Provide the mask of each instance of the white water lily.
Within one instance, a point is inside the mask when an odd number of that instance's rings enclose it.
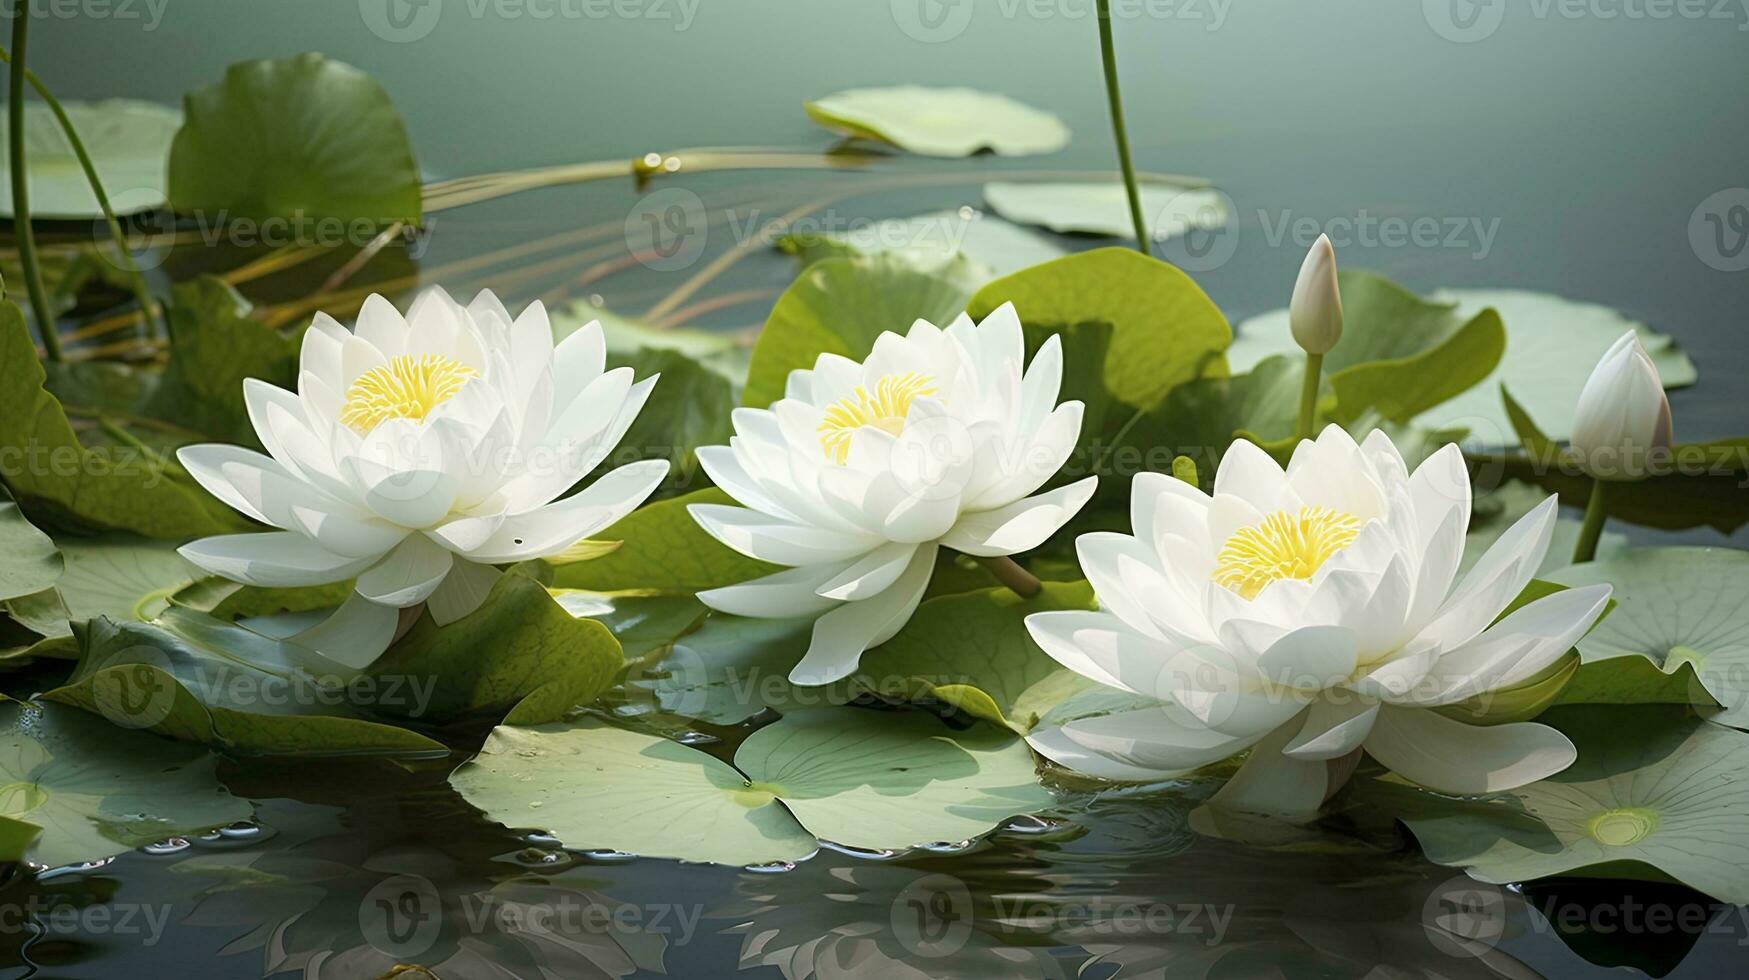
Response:
[[[1527,722],[1477,727],[1441,713],[1439,708],[1512,687],[1534,677],[1572,647],[1603,612],[1611,591],[1607,585],[1567,590],[1534,601],[1499,618],[1531,580],[1549,545],[1557,510],[1552,497],[1508,529],[1455,586],[1472,505],[1465,461],[1455,444],[1444,446],[1411,474],[1391,440],[1376,430],[1361,445],[1337,426],[1298,446],[1286,471],[1257,446],[1239,440],[1222,459],[1211,496],[1172,477],[1142,473],[1133,483],[1133,535],[1097,532],[1078,539],[1080,561],[1100,600],[1100,611],[1035,613],[1026,623],[1040,647],[1064,665],[1100,683],[1164,701],[1163,705],[1077,721],[1032,735],[1034,748],[1066,766],[1107,778],[1144,779],[1177,776],[1251,748],[1251,756],[1213,802],[1228,808],[1289,815],[1315,811],[1362,750],[1398,774],[1437,791],[1474,794],[1510,789],[1552,775],[1572,763],[1574,746],[1553,728]]]
[[[1571,446],[1587,473],[1597,479],[1640,479],[1647,475],[1653,457],[1670,449],[1673,436],[1672,412],[1659,372],[1634,331],[1628,331],[1612,345],[1599,361],[1578,398]]]
[[[177,457],[192,477],[231,508],[280,530],[204,538],[182,547],[181,554],[208,572],[252,586],[296,587],[356,579],[354,595],[334,618],[303,635],[299,642],[355,667],[373,659],[391,642],[402,610],[423,603],[440,626],[476,610],[500,573],[492,566],[558,553],[635,509],[661,483],[669,467],[664,460],[642,461],[611,471],[577,494],[559,499],[613,450],[643,406],[657,378],[634,382],[631,368],[604,371],[605,341],[597,322],[578,330],[556,346],[545,309],[537,302],[513,319],[492,292],[482,292],[465,309],[439,288],[419,295],[405,318],[380,295],[365,300],[354,331],[319,313],[303,337],[297,394],[253,378],[244,383],[248,413],[266,453],[215,443],[182,448]]]
[[[892,637],[912,615],[926,590],[941,547],[993,560],[1038,546],[1083,507],[1095,489],[1095,477],[1029,497],[1065,464],[1077,442],[1084,410],[1080,401],[1057,403],[1064,361],[1057,337],[1048,338],[1025,371],[1022,327],[1012,306],[1004,305],[977,325],[964,315],[944,330],[920,319],[907,334],[883,333],[863,363],[823,353],[812,368],[790,373],[785,396],[768,409],[738,408],[731,445],[701,448],[697,457],[717,485],[745,506],[693,505],[690,512],[705,530],[731,548],[754,558],[795,567],[751,582],[700,593],[700,599],[717,610],[752,617],[817,617],[808,651],[789,676],[798,684],[825,684],[853,673],[863,651]]]

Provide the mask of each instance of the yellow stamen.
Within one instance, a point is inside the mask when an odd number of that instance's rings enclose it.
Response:
[[[1217,583],[1248,599],[1254,598],[1270,583],[1284,578],[1309,579],[1325,561],[1355,540],[1361,530],[1361,521],[1356,516],[1322,507],[1303,507],[1298,512],[1282,511],[1270,515],[1261,523],[1243,528],[1234,533],[1218,553],[1212,578]]]
[[[919,397],[934,395],[939,391],[929,376],[914,372],[883,376],[875,383],[872,397],[861,385],[848,396],[827,409],[817,430],[824,453],[841,465],[847,463],[853,432],[865,426],[873,426],[896,436],[901,433],[912,402]]]
[[[454,359],[434,354],[397,356],[386,364],[360,375],[348,389],[339,421],[361,434],[367,434],[379,424],[390,419],[423,420],[428,413],[454,396],[469,379],[478,376],[476,371]]]

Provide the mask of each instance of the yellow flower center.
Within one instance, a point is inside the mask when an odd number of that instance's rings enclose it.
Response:
[[[361,434],[366,434],[383,422],[392,419],[423,420],[428,413],[454,396],[468,380],[478,375],[473,369],[451,358],[433,354],[400,356],[359,376],[348,389],[339,421]]]
[[[875,383],[872,395],[861,386],[826,410],[817,430],[823,451],[841,466],[848,461],[853,433],[864,426],[873,426],[896,436],[902,432],[908,411],[916,398],[936,394],[938,389],[928,376],[914,372],[884,376]]]
[[[1361,521],[1353,515],[1321,507],[1303,507],[1298,512],[1282,511],[1270,515],[1261,523],[1240,529],[1232,535],[1217,555],[1212,580],[1248,599],[1255,598],[1269,583],[1286,578],[1309,579],[1326,560],[1355,540],[1361,528]]]

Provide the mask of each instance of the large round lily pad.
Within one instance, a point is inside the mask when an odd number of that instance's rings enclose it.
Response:
[[[817,837],[860,848],[898,848],[944,840],[956,841],[987,832],[1008,817],[1048,808],[1053,798],[1036,782],[1031,755],[1017,739],[992,732],[954,733],[930,715],[823,709],[792,714],[750,736],[740,747],[733,767],[705,753],[656,736],[625,731],[590,718],[574,724],[496,728],[477,757],[454,772],[450,783],[469,801],[506,826],[544,829],[574,848],[617,850],[647,856],[743,865],[797,860],[815,851]]]
[[[166,198],[166,164],[171,142],[182,122],[181,112],[153,103],[129,99],[112,99],[95,102],[62,101],[62,106],[86,150],[116,212],[128,214],[162,207]],[[62,127],[46,104],[29,101],[25,107],[25,142],[32,214],[34,218],[81,220],[100,217],[103,213]],[[5,133],[0,130],[0,187],[11,186]],[[11,195],[0,193],[0,217],[13,217]]]
[[[1035,183],[990,182],[984,186],[984,199],[997,214],[1016,223],[1040,226],[1059,233],[1079,233],[1136,239],[1125,186],[1117,181]],[[1139,186],[1144,220],[1153,241],[1164,241],[1194,230],[1213,231],[1223,228],[1231,218],[1224,194],[1211,188],[1151,182]]]
[[[1567,708],[1547,716],[1579,746],[1578,762],[1561,774],[1486,801],[1457,801],[1399,788],[1388,794],[1432,861],[1462,867],[1482,881],[1508,883],[1578,872],[1609,877],[1645,875],[1647,867],[1731,904],[1749,903],[1749,735],[1690,716],[1669,706]]]
[[[1632,657],[1648,661],[1667,677],[1692,676],[1705,691],[1689,691],[1692,700],[1703,703],[1708,695],[1724,708],[1713,720],[1741,728],[1749,727],[1749,552],[1721,548],[1683,547],[1627,550],[1613,559],[1566,567],[1548,575],[1549,580],[1572,586],[1608,583],[1614,586],[1615,609],[1577,645],[1587,666]]]
[[[847,90],[804,104],[809,116],[821,125],[849,136],[885,142],[914,153],[943,157],[964,157],[987,149],[1005,157],[1051,153],[1067,145],[1071,132],[1058,117],[997,94],[966,88],[932,88],[913,86]]]

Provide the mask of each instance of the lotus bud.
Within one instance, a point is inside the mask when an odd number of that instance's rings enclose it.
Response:
[[[1321,235],[1311,248],[1300,270],[1289,308],[1290,329],[1297,344],[1310,354],[1322,355],[1334,348],[1340,339],[1343,327],[1343,311],[1337,276],[1337,266],[1333,247],[1327,235]]]
[[[1571,444],[1582,468],[1595,479],[1618,480],[1642,479],[1649,474],[1649,461],[1656,455],[1667,453],[1672,443],[1672,413],[1656,367],[1633,331],[1629,331],[1604,354],[1579,395]]]

